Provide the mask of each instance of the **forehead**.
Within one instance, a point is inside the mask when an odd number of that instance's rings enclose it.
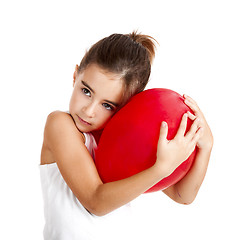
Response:
[[[123,94],[123,81],[118,74],[106,71],[98,66],[94,64],[90,64],[79,76],[79,80],[82,81],[86,82],[89,86],[93,90],[95,95],[99,98],[106,100],[112,101],[117,103],[120,104]]]

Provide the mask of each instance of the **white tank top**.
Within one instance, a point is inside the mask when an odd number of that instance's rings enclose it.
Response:
[[[39,165],[44,205],[45,224],[43,233],[44,237],[44,240],[81,240],[120,239],[127,236],[122,236],[124,226],[128,227],[129,225],[126,220],[129,220],[130,205],[128,204],[102,217],[95,216],[87,211],[78,200],[72,192],[64,180],[58,168],[56,163]],[[89,133],[84,133],[85,139],[85,144],[94,160],[94,151],[97,146],[93,135]],[[116,231],[119,233],[116,235]],[[121,226],[119,230],[119,225]]]

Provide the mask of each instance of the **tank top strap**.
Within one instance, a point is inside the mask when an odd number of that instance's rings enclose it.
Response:
[[[95,139],[93,135],[90,133],[83,133],[85,138],[85,146],[86,146],[94,161],[95,161],[95,152],[97,148],[97,144]]]

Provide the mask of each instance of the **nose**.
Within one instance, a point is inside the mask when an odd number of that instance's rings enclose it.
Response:
[[[96,104],[92,103],[89,104],[83,108],[83,112],[85,113],[88,118],[92,118],[96,116]]]

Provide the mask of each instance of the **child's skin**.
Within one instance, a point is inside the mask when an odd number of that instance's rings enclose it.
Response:
[[[166,139],[168,127],[166,123],[161,126],[158,146],[156,158],[156,162],[152,167],[126,179],[109,183],[103,184],[98,174],[92,158],[85,145],[85,139],[82,132],[89,132],[102,129],[116,111],[122,100],[123,86],[120,76],[105,71],[95,64],[91,64],[80,74],[77,73],[77,65],[74,74],[74,88],[69,107],[70,115],[59,111],[51,113],[48,117],[45,128],[41,159],[41,164],[48,164],[56,162],[61,173],[64,179],[74,194],[85,208],[95,215],[102,216],[124,205],[143,193],[162,179],[169,175],[184,161],[188,158],[197,144],[198,151],[195,163],[187,175],[179,182],[173,186],[163,190],[167,195],[177,202],[185,204],[191,203],[195,198],[203,180],[205,175],[213,142],[212,135],[203,115],[195,102],[190,98],[185,95],[185,103],[194,111],[195,115],[189,113],[184,114],[178,131],[174,139],[170,141]],[[188,117],[194,121],[189,131],[185,134]]]
[[[197,143],[197,153],[196,158],[193,165],[187,175],[180,181],[174,185],[162,191],[174,200],[174,201],[185,204],[189,204],[193,202],[204,179],[207,169],[213,144],[213,136],[204,116],[197,104],[194,100],[185,94],[184,93],[185,104],[191,108],[195,115],[188,113],[190,119],[200,122],[198,124],[202,131],[202,135],[199,139]]]

